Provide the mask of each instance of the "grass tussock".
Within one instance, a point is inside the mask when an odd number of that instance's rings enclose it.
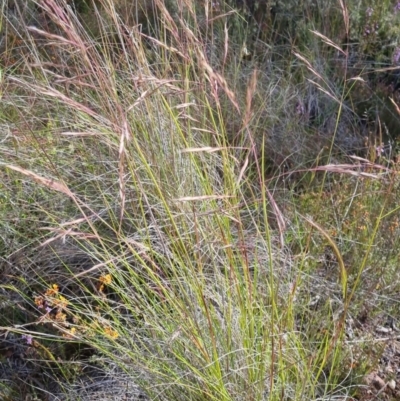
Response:
[[[66,0],[48,0],[42,2],[2,3],[0,27],[5,35],[1,43],[0,104],[0,226],[0,392],[3,400],[32,399],[57,400],[127,399],[178,400],[351,400],[361,396],[363,377],[376,370],[386,341],[377,338],[375,328],[398,320],[398,205],[399,172],[395,151],[385,152],[382,132],[365,140],[365,128],[352,100],[358,84],[367,83],[351,66],[350,53],[340,40],[350,39],[353,12],[342,1],[334,8],[329,29],[323,24],[325,7],[296,27],[286,19],[289,12],[298,15],[295,3],[266,10],[252,6],[241,10],[235,2],[170,1],[137,2],[133,5],[105,0],[71,6]],[[313,7],[305,1],[305,14]]]

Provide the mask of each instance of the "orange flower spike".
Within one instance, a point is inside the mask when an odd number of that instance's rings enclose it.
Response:
[[[35,305],[39,308],[43,308],[44,306],[44,300],[42,296],[38,296],[36,297],[35,297],[34,301]]]
[[[60,311],[58,311],[55,317],[55,320],[59,322],[65,322],[67,317],[66,314],[65,314]]]

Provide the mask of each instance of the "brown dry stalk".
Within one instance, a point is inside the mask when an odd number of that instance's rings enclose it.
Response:
[[[343,0],[339,0],[340,5],[342,12],[343,18],[345,25],[345,29],[347,37],[348,37],[349,33],[349,29],[350,23],[349,13],[347,8]]]
[[[229,148],[223,147],[201,147],[197,148],[188,148],[181,150],[181,153],[195,153],[199,152],[212,153],[227,149]]]
[[[325,36],[319,32],[317,31],[311,30],[311,32],[322,39],[324,43],[328,44],[328,45],[333,47],[344,55],[346,55],[346,54],[342,49],[340,46],[335,43],[330,39]]]
[[[84,239],[84,240],[91,239],[98,239],[98,235],[90,234],[84,232],[74,231],[71,229],[64,230],[59,228],[43,227],[45,228],[41,228],[41,230],[45,230],[56,233],[57,235],[48,239],[40,244],[41,245],[38,246],[43,247],[55,241],[60,239],[65,240],[67,236],[70,237],[74,237],[81,240]]]
[[[228,198],[232,198],[232,196],[224,195],[203,195],[201,196],[191,196],[183,197],[175,199],[175,201],[181,202],[192,201],[214,200],[224,199]]]
[[[335,242],[329,234],[318,224],[313,221],[309,218],[299,214],[304,220],[319,231],[325,238],[328,242],[332,249],[337,259],[339,266],[340,280],[342,285],[343,299],[346,300],[347,294],[347,271],[344,263],[343,258]]]
[[[257,82],[257,76],[258,72],[255,68],[251,77],[249,84],[247,88],[246,99],[246,107],[245,114],[243,122],[243,127],[247,127],[251,119],[252,115],[252,100],[254,96],[256,90]]]
[[[396,102],[395,102],[393,98],[389,98],[392,103],[395,107],[398,114],[400,115],[400,109]]]
[[[378,169],[382,169],[387,170],[387,168],[383,166],[378,165],[371,163],[364,165],[342,164],[330,164],[323,166],[318,166],[310,170],[313,171],[323,171],[344,174],[348,174],[359,177],[365,177],[378,179],[381,177],[376,174],[373,174],[358,170],[361,168],[366,167],[372,167]]]
[[[49,179],[41,176],[31,171],[17,166],[11,165],[5,165],[5,167],[18,172],[30,178],[39,184],[44,186],[55,191],[63,193],[69,197],[75,200],[75,196],[63,182],[57,181],[53,179]]]
[[[22,80],[11,76],[7,78],[13,81],[20,85],[28,87],[32,91],[37,93],[43,95],[58,99],[60,101],[64,104],[74,109],[90,116],[94,118],[99,122],[108,126],[112,126],[112,124],[109,120],[105,118],[88,107],[80,103],[65,95],[61,92],[53,88],[49,87],[44,87],[39,85],[29,84]]]

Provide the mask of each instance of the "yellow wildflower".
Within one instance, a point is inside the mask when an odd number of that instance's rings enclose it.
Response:
[[[102,275],[99,280],[102,284],[107,285],[111,284],[112,280],[112,278],[111,274],[106,274],[108,275]]]
[[[67,299],[61,295],[60,294],[57,300],[56,298],[53,302],[54,305],[59,307],[60,308],[64,308],[64,309],[68,306],[68,302],[69,303]]]
[[[99,279],[99,280],[101,284],[99,286],[99,291],[102,293],[105,287],[105,286],[111,284],[112,280],[112,278],[111,274],[105,274],[107,275],[102,275]]]
[[[59,289],[58,285],[57,284],[53,284],[52,287],[47,290],[45,294],[47,296],[54,296],[58,293]]]
[[[64,333],[63,336],[63,337],[68,338],[73,338],[74,335],[75,337],[76,332],[76,328],[74,327],[72,327],[69,331],[68,333]]]
[[[104,328],[104,331],[105,335],[113,339],[115,339],[119,337],[119,336],[118,332],[112,329],[112,328],[108,326]]]

